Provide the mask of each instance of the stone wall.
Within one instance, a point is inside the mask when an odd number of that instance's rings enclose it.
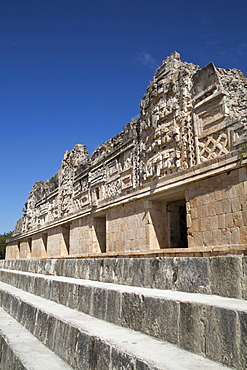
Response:
[[[216,68],[212,62],[202,69],[191,63],[181,62],[179,53],[175,52],[164,60],[147,88],[140,106],[140,117],[124,126],[123,131],[103,144],[89,158],[86,146],[77,143],[71,151],[66,151],[59,172],[50,179],[34,184],[29,194],[22,219],[18,221],[13,237],[8,243],[6,258],[16,258],[76,257],[97,254],[132,253],[192,253],[192,255],[212,253],[246,253],[246,159],[243,150],[247,141],[247,84],[245,76],[237,69],[227,70]],[[240,161],[240,151],[244,154]]]
[[[223,173],[212,178],[208,178],[199,182],[192,183],[189,189],[189,214],[191,219],[190,226],[188,230],[191,246],[236,245],[246,245],[247,237],[247,197],[246,199],[247,182],[246,167],[242,167],[241,169],[229,171]]]

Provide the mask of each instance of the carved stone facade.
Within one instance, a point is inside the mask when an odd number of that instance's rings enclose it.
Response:
[[[70,151],[66,151],[59,171],[52,179],[34,184],[28,196],[23,218],[18,221],[14,234],[7,247],[7,258],[77,257],[99,254],[109,255],[158,254],[167,255],[171,254],[204,255],[235,253],[246,253],[247,227],[247,179],[245,158],[240,161],[239,156],[247,141],[247,81],[244,75],[236,69],[228,70],[216,68],[212,62],[201,69],[196,64],[181,62],[179,53],[173,52],[160,66],[147,89],[140,106],[140,117],[125,126],[122,132],[103,144],[89,158],[86,146],[78,144]]]

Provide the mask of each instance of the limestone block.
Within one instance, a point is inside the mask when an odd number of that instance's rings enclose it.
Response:
[[[195,221],[198,217],[197,207],[196,209],[196,207],[192,207],[191,210],[191,217],[194,223],[194,219]]]
[[[79,300],[79,296],[78,292],[79,290],[79,286],[76,284],[69,284],[68,287],[68,294],[67,305],[72,308],[74,309],[78,308]]]
[[[240,350],[240,354],[238,363],[238,367],[243,370],[247,368],[247,313],[245,312],[239,312],[238,314],[240,329],[239,342]]]
[[[207,340],[205,344],[205,350],[209,358],[222,363],[229,366],[237,367],[239,355],[238,352],[236,326],[237,328],[237,315],[235,311],[230,311],[222,308],[218,308],[211,306],[213,307],[206,307],[207,323],[205,333]]]
[[[51,343],[54,341],[55,329],[55,321],[53,317],[49,317],[49,318],[40,310],[38,310],[36,318],[36,324],[33,333],[41,342],[47,342]],[[49,337],[47,337],[47,332],[51,333]]]
[[[247,300],[247,256],[243,256],[245,257],[242,257],[241,262],[242,260],[242,273],[243,271],[242,280],[242,299],[243,299]]]
[[[115,260],[110,258],[105,258],[107,259],[103,259],[103,262],[101,266],[102,266],[102,270],[100,274],[101,278],[100,277],[101,281],[110,282],[115,282],[115,277],[114,270]]]
[[[58,259],[56,265],[56,270],[55,268],[56,274],[56,275],[61,276],[66,276],[65,273],[65,267],[64,267],[66,263],[66,259]]]
[[[88,286],[79,285],[78,288],[78,297],[79,295],[78,302],[78,310],[79,310],[89,315],[92,309],[92,288]]]
[[[35,260],[30,260],[28,264],[29,265],[27,265],[24,267],[25,266],[21,267],[25,269],[23,271],[29,271],[34,273],[38,271],[36,271],[37,269],[37,261]],[[21,263],[21,261],[18,262]],[[26,270],[27,267],[28,270]]]
[[[143,303],[143,301],[144,297],[141,295],[133,293],[134,294],[129,294],[124,292],[123,294],[122,292],[122,307],[121,322],[122,326],[128,327],[134,330],[145,332],[145,326],[143,318],[143,315],[145,307]]]
[[[208,206],[206,205],[202,205],[204,206],[199,206],[197,209],[198,218],[203,218],[208,216]]]
[[[212,203],[209,203],[208,206],[208,214],[209,216],[213,216],[216,215],[216,207],[213,199]]]
[[[242,298],[241,286],[242,282],[241,280],[242,272],[242,262],[240,258],[228,257],[214,257],[209,259],[210,279],[210,289],[213,294],[221,295],[227,297]]]
[[[213,232],[211,231],[203,231],[202,233],[203,241],[203,245],[208,246],[213,246],[214,244],[213,236]],[[210,228],[207,230],[211,230]]]
[[[123,280],[123,275],[124,263],[124,259],[122,258],[115,258],[117,259],[113,259],[113,275],[114,283],[120,284],[124,283]]]
[[[112,322],[118,325],[122,324],[121,323],[121,293],[117,291],[111,290],[110,289],[107,293],[106,304],[106,316],[105,314],[106,319],[108,322]]]
[[[245,210],[242,212],[243,224],[245,226],[247,226],[247,210]]]
[[[223,213],[228,214],[232,213],[231,212],[231,203],[229,199],[223,199],[222,201],[222,205]]]
[[[76,265],[77,276],[76,277],[84,279],[89,279],[89,270],[88,259],[79,259],[75,261]]]
[[[80,331],[79,330],[78,337],[78,343],[77,358],[76,369],[81,370],[90,370],[91,368],[91,364],[90,364],[93,345],[93,338]]]
[[[131,370],[136,370],[135,360],[127,354],[125,352],[115,349],[117,348],[112,348],[111,356],[112,360],[112,367],[110,367],[114,370],[122,369]]]
[[[45,283],[45,280],[41,278],[37,277],[36,276],[33,280],[34,282],[32,291],[31,289],[27,290],[33,293],[36,294],[37,294],[41,296],[43,295]]]
[[[133,277],[133,258],[125,258],[123,264],[123,284],[127,285],[131,285],[131,284]]]
[[[231,199],[237,197],[237,195],[236,186],[229,186],[228,188],[229,194],[229,198]]]
[[[150,266],[150,286],[154,288],[161,289],[174,289],[177,285],[177,278],[178,270],[177,263],[176,259],[168,257],[167,258],[163,258],[159,258],[151,259],[148,261]]]
[[[211,219],[209,217],[205,216],[205,217],[201,219],[201,231],[203,231],[203,232],[211,230]]]
[[[32,334],[35,329],[36,321],[37,309],[34,307],[24,302],[22,302],[22,304],[20,307],[20,311],[18,317],[18,321],[28,330],[29,330]]]
[[[4,337],[0,336],[0,365],[1,369],[11,369],[24,370],[26,369],[23,364],[22,364],[20,359],[19,356],[14,353],[9,345],[9,344],[5,339]]]
[[[232,245],[236,244],[240,244],[241,243],[240,232],[240,228],[238,227],[233,227],[235,228],[231,229],[231,241]]]
[[[71,325],[65,324],[64,327],[63,332],[63,336],[61,337],[59,336],[56,341],[58,345],[60,345],[61,350],[60,355],[72,368],[76,368],[77,360],[77,351],[78,333],[78,329],[74,327]],[[61,346],[61,340],[65,341],[63,346]],[[59,353],[59,350],[55,352]]]
[[[244,226],[240,228],[240,233],[241,243],[246,244],[247,244],[247,226]]]
[[[225,228],[226,227],[225,224],[225,214],[219,214],[218,217],[218,228],[221,229]]]
[[[235,198],[231,199],[231,206],[232,212],[236,212],[241,211],[241,209],[240,196],[239,198]]]
[[[179,346],[187,350],[189,350],[199,354],[205,354],[205,323],[204,310],[202,306],[193,303],[185,302],[180,302],[179,331]]]
[[[209,260],[205,258],[195,257],[197,258],[191,258],[179,258],[177,266],[177,290],[181,291],[199,293],[210,293],[210,287],[209,264]]]
[[[203,244],[203,237],[202,232],[195,232],[193,233],[194,241],[194,242],[197,247],[201,247]]]
[[[58,355],[65,360],[66,360],[67,356],[67,349],[68,347],[66,346],[67,342],[68,344],[66,335],[68,334],[68,331],[66,323],[60,320],[56,320],[56,328],[54,338],[53,351]],[[64,345],[61,345],[61,343],[64,343]]]
[[[92,304],[90,312],[91,315],[100,319],[104,320],[106,315],[106,310],[107,296],[107,292],[105,289],[93,287],[92,298]]]
[[[225,220],[225,227],[228,228],[232,228],[234,225],[233,221],[233,217],[232,213],[230,213],[226,215]]]
[[[217,230],[218,228],[218,218],[216,214],[215,216],[211,216],[210,219],[210,230]]]
[[[146,266],[148,266],[145,259],[141,258],[139,260],[139,258],[137,259],[133,259],[132,264],[132,280],[131,285],[136,286],[140,286],[138,287],[144,286],[145,282],[146,279],[147,281],[146,272]]]
[[[216,202],[220,201],[221,199],[222,201],[222,191],[220,190],[216,190],[214,193],[214,197]]]
[[[143,315],[143,322],[144,320],[143,330],[146,334],[168,341],[175,344],[178,344],[178,327],[179,323],[178,319],[179,315],[179,303],[175,301],[169,300],[159,299],[152,297],[144,297],[143,308],[144,308]]]
[[[110,366],[111,358],[110,350],[110,346],[106,343],[99,339],[100,338],[95,337],[94,340],[93,347],[93,351],[91,352],[90,363],[91,367],[90,368],[96,369],[109,370]]]
[[[89,259],[88,263],[89,265],[89,279],[92,280],[96,280],[94,281],[100,280],[100,269],[102,265],[103,267],[103,259],[99,258],[101,259]]]
[[[221,235],[221,230],[219,229],[215,230],[213,230],[212,233],[213,238],[214,242],[214,245],[217,246],[222,244]]]
[[[50,297],[56,302],[65,305],[67,305],[68,299],[68,290],[69,288],[68,283],[64,282],[56,281],[54,281],[51,285]]]
[[[222,244],[225,245],[230,245],[231,241],[231,231],[229,229],[225,228],[226,229],[222,229],[221,232]]]

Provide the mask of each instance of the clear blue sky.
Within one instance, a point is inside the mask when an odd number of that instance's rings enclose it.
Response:
[[[22,209],[33,183],[50,178],[59,170],[64,151],[72,149],[76,143],[86,144],[90,154],[98,146],[121,131],[123,126],[139,113],[139,103],[156,69],[166,57],[175,50],[179,52],[183,61],[192,62],[202,67],[213,60],[217,67],[241,69],[247,76],[247,0],[206,1],[128,0],[0,0],[0,121],[1,129],[0,140],[1,162],[0,197],[0,233],[13,230],[16,222],[22,215]]]

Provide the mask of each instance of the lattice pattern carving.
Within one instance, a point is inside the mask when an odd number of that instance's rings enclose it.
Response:
[[[213,136],[211,136],[207,137],[204,142],[202,141],[199,142],[200,158],[202,162],[217,157],[221,155],[226,154],[229,152],[228,148],[228,139],[227,134],[223,133],[221,133],[216,140]]]

